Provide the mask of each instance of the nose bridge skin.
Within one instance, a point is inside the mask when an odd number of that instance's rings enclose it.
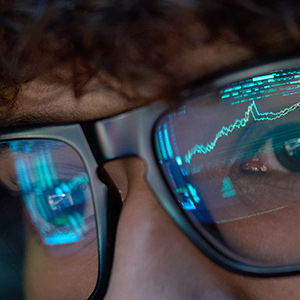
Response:
[[[222,279],[224,271],[205,259],[173,222],[159,204],[144,177],[145,167],[138,159],[131,159],[126,165],[129,190],[119,220],[116,241],[113,267],[109,285],[105,300],[148,300],[161,300],[228,299],[233,300],[230,290],[225,284],[226,280]]]
[[[95,156],[100,166],[109,161],[120,158],[134,156],[140,157],[146,162],[147,168],[146,177],[159,202],[180,227],[189,237],[192,241],[198,241],[198,245],[207,255],[211,254],[212,249],[207,250],[208,245],[203,239],[199,238],[198,232],[193,228],[187,218],[183,215],[179,206],[172,196],[158,165],[153,144],[153,128],[159,116],[168,109],[167,103],[161,101],[152,104],[148,106],[131,111],[122,115],[100,121],[92,124],[93,128],[89,127],[84,128],[86,134]]]

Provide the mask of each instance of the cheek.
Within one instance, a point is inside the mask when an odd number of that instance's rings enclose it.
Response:
[[[88,250],[80,252],[67,256],[65,255],[61,257],[55,256],[42,246],[34,237],[29,234],[27,241],[27,245],[25,259],[24,274],[25,280],[24,287],[26,298],[28,300],[77,300],[87,299],[94,289],[96,285],[98,273],[98,255],[97,240],[88,245]]]

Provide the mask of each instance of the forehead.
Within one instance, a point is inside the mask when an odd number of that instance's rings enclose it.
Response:
[[[185,51],[178,56],[169,61],[169,71],[174,77],[173,81],[164,80],[164,74],[155,73],[148,77],[146,81],[142,81],[139,85],[131,85],[130,80],[119,81],[115,81],[114,78],[109,78],[109,83],[98,78],[93,79],[88,83],[82,96],[75,97],[72,85],[67,85],[49,81],[41,77],[21,86],[15,102],[0,106],[0,112],[2,117],[0,121],[0,126],[4,126],[24,124],[84,121],[103,118],[118,114],[163,98],[167,100],[176,101],[176,93],[193,81],[199,79],[228,66],[237,64],[253,57],[253,55],[249,49],[239,46],[222,43],[215,43],[205,47],[191,49],[188,46]]]
[[[208,11],[204,3],[199,17],[195,7],[176,10],[169,9],[158,17],[150,14],[145,18],[139,17],[135,21],[123,19],[114,27],[108,28],[106,23],[94,24],[98,31],[80,26],[80,31],[77,30],[78,20],[65,24],[65,20],[60,26],[69,36],[65,36],[67,42],[75,32],[79,34],[79,46],[77,50],[73,43],[64,44],[51,54],[56,63],[55,68],[58,73],[70,72],[66,69],[67,63],[58,63],[54,53],[68,53],[63,49],[74,48],[73,57],[80,59],[80,48],[87,56],[94,55],[99,67],[93,78],[84,87],[84,93],[79,97],[75,97],[77,86],[76,78],[67,84],[57,81],[50,81],[45,72],[39,72],[35,79],[22,85],[14,103],[0,104],[0,126],[6,126],[25,123],[66,122],[92,120],[111,116],[156,100],[175,98],[179,91],[191,82],[232,65],[237,65],[256,56],[290,50],[294,47],[292,43],[283,43],[289,39],[280,20],[274,25],[274,15],[259,14],[255,20],[244,5],[233,7],[244,14],[232,14],[229,8],[229,1],[216,6],[216,12]],[[41,27],[40,34],[27,46],[32,56],[36,54],[34,61],[24,62],[24,68],[39,69],[39,64],[48,59],[48,52],[35,49],[38,44],[43,44],[47,36]],[[22,34],[16,32],[23,43]],[[83,60],[93,63],[94,56],[89,60]],[[230,12],[230,18],[226,20],[226,14]],[[100,55],[104,51],[107,55]],[[77,76],[81,72],[77,70]],[[54,36],[58,33],[53,31]],[[211,35],[212,39],[207,38]]]

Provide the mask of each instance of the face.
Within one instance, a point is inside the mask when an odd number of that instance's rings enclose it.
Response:
[[[213,263],[201,254],[177,227],[162,208],[153,194],[145,178],[146,166],[140,158],[127,158],[114,161],[106,164],[105,168],[118,188],[124,202],[118,223],[113,264],[105,300],[134,299],[162,299],[166,300],[195,299],[207,300],[226,299],[238,300],[247,299],[259,300],[278,299],[298,299],[300,294],[300,277],[296,276],[286,278],[264,279],[246,277],[226,271]],[[161,86],[154,84],[150,87],[142,85],[131,93],[138,95],[147,95],[140,100],[129,101],[119,93],[111,92],[98,82],[91,82],[89,91],[78,100],[74,98],[71,88],[45,82],[41,77],[22,87],[15,105],[10,112],[1,122],[6,125],[10,124],[37,123],[41,120],[45,123],[54,123],[93,120],[112,116],[159,99]],[[24,291],[28,300],[57,299],[58,294],[63,299],[83,299],[88,296],[96,282],[97,272],[95,267],[97,260],[97,247],[89,253],[85,253],[82,259],[75,264],[66,262],[65,272],[60,273],[58,278],[52,275],[60,266],[61,258],[45,252],[29,231],[26,242],[25,277]],[[254,57],[251,51],[240,46],[216,42],[215,44],[195,49],[188,49],[179,57],[174,57],[170,64],[170,70],[181,70],[178,80],[184,86],[195,79],[202,78],[214,72],[229,66],[238,64]],[[89,269],[89,277],[78,281],[78,274],[85,272]],[[67,276],[71,288],[66,290],[64,280]],[[6,165],[11,164],[8,159]],[[168,94],[164,97],[168,100]]]

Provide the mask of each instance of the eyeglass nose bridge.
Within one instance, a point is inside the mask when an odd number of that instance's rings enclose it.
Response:
[[[114,117],[98,121],[94,125],[93,131],[94,139],[93,143],[95,143],[98,150],[95,155],[97,160],[100,158],[102,164],[110,160],[122,157],[137,156],[144,158],[148,155],[149,151],[153,152],[152,149],[152,130],[158,117],[167,109],[167,103],[160,101],[147,106],[136,109]]]

